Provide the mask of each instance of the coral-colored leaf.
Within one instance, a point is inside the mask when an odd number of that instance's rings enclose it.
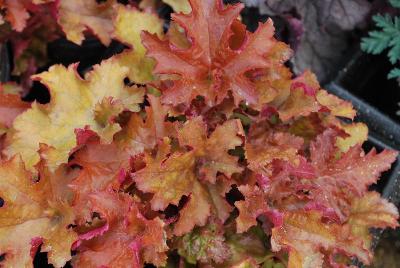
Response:
[[[6,18],[10,23],[15,31],[21,32],[26,26],[27,20],[28,20],[30,16],[26,8],[26,6],[31,1],[21,0],[5,0],[0,3],[0,8],[6,10]]]
[[[21,32],[17,32],[6,26],[3,26],[1,31],[0,38],[0,42],[9,42],[12,48],[13,56],[13,62],[12,75],[19,76],[19,83],[24,90],[21,95],[26,95],[32,84],[30,77],[32,74],[36,73],[38,67],[42,67],[48,64],[47,51],[47,44],[61,35],[56,21],[53,15],[54,15],[56,7],[56,3],[51,1],[33,1],[33,5],[31,0],[24,0],[26,10],[29,11],[30,16],[26,23],[26,27]],[[11,0],[10,2],[18,3],[21,0]]]
[[[308,267],[323,267],[323,255],[319,252],[322,248],[325,250],[331,250],[338,249],[350,256],[355,256],[366,263],[369,257],[369,251],[363,247],[361,243],[350,235],[342,225],[323,223],[320,213],[314,212],[289,212],[285,214],[283,226],[272,230],[272,248],[275,252],[286,248],[289,252],[289,268]]]
[[[139,114],[135,114],[131,115],[130,119],[125,128],[119,133],[115,137],[116,142],[133,156],[143,152],[152,150],[156,145],[158,141],[167,136],[175,136],[175,128],[171,122],[166,122],[167,112],[167,107],[161,105],[159,98],[149,95],[148,100],[150,103],[150,107],[146,107],[146,117],[144,118]]]
[[[291,47],[275,39],[272,20],[261,23],[256,31],[249,32],[239,16],[244,4],[227,5],[221,0],[147,0],[140,1],[100,0],[0,0],[1,42],[11,42],[14,58],[13,76],[19,76],[20,85],[2,84],[0,95],[0,267],[31,267],[36,251],[41,247],[54,267],[62,267],[72,258],[73,267],[141,267],[152,265],[159,267],[283,267],[296,268],[349,267],[355,258],[368,265],[372,259],[370,228],[397,227],[399,214],[395,206],[368,189],[398,156],[390,150],[364,152],[362,147],[368,136],[367,127],[361,123],[343,122],[342,117],[352,121],[356,114],[351,104],[322,90],[315,75],[309,70],[296,77],[285,63],[292,55]],[[68,67],[54,65],[46,72],[31,76],[42,66],[48,66],[46,45],[61,34],[57,21],[70,41],[81,44],[87,33],[96,35],[106,47],[115,39],[123,44],[120,53],[88,69],[78,69],[78,62]],[[51,100],[46,104],[24,104],[19,96],[30,98],[33,79],[48,87]],[[170,24],[157,15],[167,3],[175,10]],[[285,19],[299,31],[299,20],[289,15]],[[114,42],[107,52],[115,49]]]
[[[206,126],[201,117],[198,117],[185,123],[182,128],[178,132],[178,138],[181,145],[187,145],[193,148],[193,152],[197,159],[200,176],[204,177],[204,179],[215,184],[217,172],[223,173],[228,177],[232,175],[233,173],[242,171],[242,168],[238,164],[237,158],[228,154],[228,151],[242,144],[242,139],[238,136],[244,134],[240,120],[230,120],[219,126],[212,133],[208,139]]]
[[[316,98],[320,105],[324,106],[330,110],[332,115],[349,118],[349,119],[353,119],[355,117],[356,113],[356,112],[353,108],[351,103],[343,100],[331,94],[324,90],[321,90],[317,92]]]
[[[317,169],[318,176],[328,176],[338,182],[347,184],[350,190],[354,191],[355,193],[362,194],[366,191],[368,186],[376,182],[381,173],[389,169],[391,164],[396,160],[397,153],[395,151],[385,150],[377,155],[375,148],[366,155],[359,144],[350,148],[346,153],[342,154],[339,159],[335,159],[337,150],[335,139],[337,134],[334,130],[328,129],[316,139],[316,141],[311,144],[311,159],[315,168]]]
[[[287,121],[290,119],[301,116],[308,116],[312,112],[316,112],[320,109],[318,105],[314,98],[314,97],[306,95],[301,89],[292,89],[290,96],[279,110],[279,116],[282,121]]]
[[[188,195],[192,192],[193,184],[196,179],[194,172],[195,159],[192,152],[183,153],[177,152],[168,157],[171,152],[170,150],[169,139],[165,139],[159,143],[158,153],[154,158],[147,153],[145,159],[146,167],[132,174],[132,176],[138,187],[141,191],[155,194],[151,201],[153,211],[154,210],[163,210],[170,204],[178,205],[180,200],[183,195]]]
[[[219,176],[215,184],[211,184],[209,183],[206,185],[209,196],[209,202],[211,205],[212,210],[211,211],[212,215],[221,222],[223,223],[229,218],[230,214],[234,208],[234,207],[229,204],[226,199],[226,195],[231,189],[233,183],[234,185],[234,181],[223,176]]]
[[[4,206],[0,208],[0,253],[5,255],[5,260],[1,263],[9,267],[32,267],[31,246],[31,242],[37,239],[43,240],[42,251],[49,252],[49,262],[58,267],[63,267],[67,261],[71,258],[70,252],[71,246],[78,236],[68,226],[74,222],[74,215],[71,208],[61,193],[60,190],[67,188],[65,181],[61,177],[48,172],[42,172],[39,182],[34,182],[31,174],[25,170],[23,162],[17,156],[8,161],[0,164],[0,171],[2,178],[0,185],[0,195],[4,201]]]
[[[17,93],[8,93],[4,88],[5,85],[2,85],[2,88],[0,90],[0,126],[6,127],[7,128],[11,127],[12,124],[15,118],[30,107],[30,104],[22,101],[20,95]]]
[[[220,178],[216,184],[208,184],[204,185],[195,180],[192,191],[187,202],[179,213],[179,217],[174,226],[173,234],[179,236],[188,233],[196,226],[204,226],[207,222],[207,220],[210,216],[220,223],[224,223],[228,218],[233,208],[225,199],[225,195],[228,190],[230,190],[225,188],[230,186],[234,183]]]
[[[101,144],[97,141],[92,141],[87,144],[74,155],[74,159],[70,164],[80,165],[81,169],[79,176],[72,182],[68,185],[73,189],[75,195],[73,205],[77,218],[80,223],[84,223],[91,219],[91,211],[88,202],[89,196],[98,192],[106,190],[111,184],[115,183],[125,178],[119,178],[122,176],[129,170],[129,155],[125,151],[121,150],[114,144],[105,145]]]
[[[206,127],[200,116],[185,123],[178,131],[178,138],[181,146],[190,146],[191,150],[187,152],[171,151],[170,139],[166,138],[158,144],[158,153],[154,156],[149,153],[145,153],[145,159],[146,167],[132,174],[132,178],[141,191],[154,194],[151,202],[153,210],[163,210],[170,204],[178,205],[183,195],[190,198],[180,212],[180,216],[174,227],[174,234],[181,235],[191,231],[195,225],[203,226],[211,213],[224,222],[228,216],[231,208],[223,198],[227,190],[221,186],[221,180],[217,181],[217,173],[221,172],[229,176],[234,172],[238,172],[242,170],[238,165],[237,158],[228,154],[228,150],[234,148],[242,143],[242,139],[236,135],[243,133],[240,122],[236,120],[231,120],[216,128],[208,139]],[[222,137],[230,137],[228,140]],[[233,184],[228,182],[226,186]]]
[[[361,194],[365,193],[369,185],[376,183],[381,173],[389,169],[392,163],[396,160],[397,152],[388,150],[386,150],[378,154],[374,149],[364,156],[364,152],[360,146],[353,147],[337,161],[330,165],[328,169],[326,169],[319,174],[322,176],[329,176],[338,181],[344,182],[348,184],[349,188],[357,193]]]
[[[317,101],[315,96],[319,91],[320,87],[315,75],[308,71],[306,71],[300,76],[293,80],[291,87],[290,95],[287,98],[279,108],[278,112],[281,120],[284,121],[301,116],[308,116],[310,113],[319,111],[320,107]]]
[[[325,166],[333,158],[336,151],[335,145],[335,141],[337,134],[336,130],[330,129],[326,129],[323,133],[316,137],[316,139],[311,143],[310,148],[310,159],[314,166],[320,168]]]
[[[109,0],[104,3],[99,3],[95,0],[82,1],[78,0],[60,0],[58,5],[58,22],[62,28],[66,35],[67,39],[75,43],[80,45],[84,39],[84,30],[91,30],[101,41],[104,45],[108,45],[111,41],[111,34],[114,29],[112,19],[115,13],[115,9],[113,7],[117,1],[113,0]]]
[[[76,72],[77,65],[71,65],[68,69],[60,65],[55,65],[47,72],[36,75],[35,79],[39,80],[48,87],[51,95],[51,100],[49,104],[45,105],[34,103],[31,108],[16,118],[14,122],[12,133],[9,138],[6,153],[10,156],[20,153],[28,169],[32,169],[33,165],[37,163],[39,158],[37,152],[39,143],[44,143],[54,147],[58,153],[53,155],[54,159],[49,159],[49,167],[53,170],[60,164],[66,162],[71,151],[77,145],[74,133],[75,129],[88,127],[99,134],[105,141],[109,141],[112,136],[119,126],[110,130],[110,126],[104,125],[96,119],[96,114],[102,109],[101,103],[110,98],[116,101],[116,105],[122,105],[123,109],[134,111],[140,110],[138,105],[143,99],[143,90],[136,87],[128,87],[124,85],[124,79],[127,74],[127,68],[121,66],[112,58],[94,67],[94,70],[87,74],[83,81]]]
[[[311,145],[311,156],[312,164],[316,173],[315,179],[311,180],[312,186],[311,185],[310,196],[314,201],[307,206],[312,209],[318,208],[324,210],[324,216],[328,217],[336,221],[342,222],[346,221],[350,211],[350,206],[351,200],[355,197],[361,197],[366,193],[368,186],[376,182],[382,172],[386,171],[396,159],[397,153],[393,151],[385,150],[379,154],[373,149],[366,156],[359,144],[350,148],[347,152],[337,157],[338,148],[334,145],[337,133],[333,129],[328,129],[315,140]]]
[[[270,164],[274,159],[278,159],[290,162],[294,165],[298,165],[300,160],[298,153],[303,144],[303,140],[301,138],[282,132],[269,132],[261,127],[257,128],[254,124],[253,127],[250,131],[248,137],[245,148],[246,150],[246,157],[249,163],[249,168],[258,173],[268,175],[266,166]]]
[[[363,197],[354,199],[351,206],[351,210],[348,223],[354,236],[363,241],[364,247],[368,249],[371,245],[372,238],[369,232],[369,228],[386,228],[388,227],[395,228],[399,226],[398,220],[399,214],[395,206],[387,201],[381,198],[379,194],[375,192],[369,192]]]
[[[289,251],[289,267],[323,267],[323,259],[318,250],[323,249],[333,254],[337,251],[341,252],[350,257],[356,257],[368,265],[372,259],[372,254],[370,250],[369,251],[371,239],[369,232],[369,228],[374,227],[384,228],[389,226],[394,227],[398,226],[397,220],[398,216],[397,209],[391,204],[380,198],[379,194],[371,192],[360,198],[354,200],[351,207],[351,212],[347,224],[343,225],[339,225],[334,223],[324,223],[320,214],[316,212],[300,212],[286,213],[283,227],[273,229],[272,239],[273,249],[278,250],[286,247]]]
[[[159,266],[164,265],[166,261],[166,252],[168,248],[166,244],[166,234],[164,230],[164,223],[158,218],[148,220],[142,215],[137,206],[128,195],[106,191],[91,195],[91,203],[94,211],[98,212],[107,222],[109,227],[104,233],[81,243],[78,248],[79,253],[73,260],[74,266],[81,267],[141,267],[145,263],[152,263]]]
[[[155,36],[148,33],[142,35],[143,41],[149,55],[158,61],[154,72],[162,74],[173,74],[180,75],[179,79],[171,81],[173,85],[163,90],[163,102],[173,104],[188,103],[198,95],[204,96],[209,104],[220,103],[227,95],[229,90],[231,90],[237,104],[242,100],[259,107],[259,95],[253,82],[245,76],[246,72],[256,69],[269,67],[277,60],[263,56],[269,53],[277,42],[273,37],[274,30],[271,20],[259,26],[258,30],[253,34],[239,30],[237,39],[242,40],[239,48],[231,49],[230,41],[233,34],[231,27],[233,23],[240,24],[236,19],[243,5],[239,4],[224,8],[221,1],[208,0],[206,1],[191,1],[192,11],[189,15],[181,14],[173,14],[173,20],[185,29],[188,37],[191,42],[191,47],[187,49],[179,49],[173,46],[168,40],[162,41]]]
[[[205,225],[210,214],[211,207],[209,201],[209,197],[207,192],[200,183],[196,181],[193,185],[193,188],[188,201],[180,212],[180,216],[178,221],[174,226],[174,234],[178,236],[189,232],[196,226],[201,226]]]
[[[262,191],[256,186],[251,186],[248,185],[244,186],[239,187],[240,192],[244,195],[245,199],[244,201],[239,201],[235,202],[235,206],[239,209],[239,215],[236,220],[237,230],[238,233],[242,233],[246,231],[251,227],[257,224],[256,218],[262,214],[267,213],[270,209],[267,203],[267,198]]]

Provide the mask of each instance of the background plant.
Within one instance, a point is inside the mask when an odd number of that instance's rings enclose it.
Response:
[[[388,14],[383,15],[380,14],[372,16],[376,26],[381,29],[377,31],[371,31],[368,37],[363,38],[361,45],[362,50],[371,54],[376,55],[381,53],[386,50],[388,51],[387,55],[391,64],[395,65],[399,61],[400,57],[400,18],[397,16],[392,16]],[[399,78],[400,76],[400,68],[393,68],[388,75],[388,79]],[[396,0],[389,0],[391,5],[396,8],[400,8],[400,1]]]

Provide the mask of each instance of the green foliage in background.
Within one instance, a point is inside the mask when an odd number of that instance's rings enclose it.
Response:
[[[368,53],[375,55],[379,54],[388,49],[388,57],[390,61],[393,65],[397,63],[400,59],[400,17],[392,17],[387,14],[383,15],[379,14],[372,17],[379,30],[369,32],[369,36],[364,38],[363,39],[361,45],[362,50]],[[400,77],[400,68],[393,68],[388,75],[388,79],[396,78]],[[393,7],[400,8],[400,0],[390,0],[390,2]]]

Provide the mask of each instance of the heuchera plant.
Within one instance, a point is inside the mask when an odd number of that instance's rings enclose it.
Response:
[[[62,268],[70,259],[73,267],[142,267],[147,264],[163,267],[189,267],[196,264],[200,267],[350,267],[355,258],[368,265],[372,259],[370,228],[398,227],[398,212],[395,206],[368,189],[396,159],[397,153],[391,150],[363,152],[362,145],[367,138],[367,127],[361,123],[349,123],[355,115],[352,105],[322,90],[314,75],[308,71],[296,78],[285,65],[292,53],[289,47],[275,39],[272,20],[262,23],[254,33],[248,32],[239,19],[243,4],[224,6],[221,0],[191,0],[188,13],[173,14],[169,31],[164,35],[161,18],[133,7],[106,2],[90,21],[77,14],[72,22],[83,27],[72,27],[67,16],[59,20],[68,38],[78,43],[82,41],[84,29],[89,28],[106,44],[114,37],[131,48],[97,65],[82,78],[77,72],[77,63],[68,67],[55,65],[45,72],[31,77],[47,86],[51,95],[50,104],[25,104],[8,84],[2,87],[0,101],[0,120],[3,137],[0,170],[0,250],[2,267],[30,267],[38,249],[47,252],[49,263]],[[58,1],[57,7],[73,9],[73,1]],[[105,22],[111,27],[97,27]],[[179,8],[179,1],[171,1]]]

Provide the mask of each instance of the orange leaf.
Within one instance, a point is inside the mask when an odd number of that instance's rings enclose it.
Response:
[[[243,100],[252,105],[260,106],[260,101],[255,84],[246,76],[246,72],[258,69],[270,67],[277,59],[265,57],[267,53],[271,52],[277,41],[273,38],[274,28],[271,20],[259,26],[258,30],[252,34],[246,31],[232,32],[232,24],[236,27],[241,23],[236,20],[243,6],[239,4],[231,6],[223,7],[222,1],[207,0],[205,1],[191,1],[192,12],[188,15],[182,14],[172,14],[173,21],[183,27],[192,44],[189,49],[177,49],[168,40],[162,41],[157,37],[148,33],[142,35],[143,42],[148,51],[148,56],[155,58],[157,62],[155,72],[161,74],[173,74],[181,76],[178,80],[171,81],[173,85],[163,90],[163,102],[176,105],[182,103],[188,103],[198,95],[205,96],[207,104],[214,104],[222,102],[227,95],[228,91],[232,91],[236,104]],[[233,41],[242,40],[238,42]]]
[[[0,88],[0,126],[3,126],[7,128],[11,127],[12,124],[15,118],[30,107],[30,103],[24,102],[20,98],[19,94],[13,94],[5,92],[4,88]],[[3,84],[2,87],[4,86]]]
[[[273,228],[271,242],[273,251],[279,251],[286,248],[289,252],[289,268],[319,268],[323,267],[324,261],[320,250],[323,249],[329,252],[338,249],[350,256],[354,256],[367,263],[371,253],[363,247],[359,240],[354,238],[347,232],[345,227],[337,224],[333,224],[323,223],[321,215],[316,212],[289,212],[285,213],[284,223],[282,227]]]
[[[240,191],[245,197],[245,201],[239,201],[235,202],[235,206],[239,209],[239,215],[236,220],[237,230],[238,233],[242,233],[247,231],[251,226],[257,225],[257,220],[256,222],[257,217],[264,213],[266,213],[269,209],[267,202],[267,198],[261,190],[256,186],[252,186],[247,185],[238,187]]]
[[[77,0],[59,0],[58,15],[58,22],[62,28],[66,35],[67,39],[79,45],[81,44],[84,39],[84,31],[90,29],[101,41],[104,45],[108,45],[111,41],[111,34],[114,29],[112,19],[115,13],[113,6],[117,1],[112,0],[105,3],[99,3],[95,0],[89,0],[85,1]]]
[[[178,138],[181,145],[186,145],[191,147],[195,156],[197,159],[200,176],[204,177],[205,180],[215,184],[217,172],[223,173],[229,177],[234,173],[243,171],[242,169],[238,164],[237,158],[228,154],[228,151],[242,144],[242,140],[239,136],[245,135],[244,134],[240,120],[230,120],[219,126],[212,133],[208,139],[206,126],[201,117],[196,118],[188,121],[178,130]]]
[[[85,241],[83,234],[82,237],[84,239],[78,248],[79,253],[73,260],[73,265],[79,267],[99,267],[103,266],[112,267],[141,267],[146,263],[151,263],[158,266],[165,265],[167,257],[165,253],[168,249],[166,242],[166,234],[164,230],[164,223],[157,217],[151,220],[146,219],[141,213],[138,208],[129,195],[108,191],[95,193],[91,195],[91,201],[92,209],[100,214],[107,222],[107,227],[104,232]]]
[[[114,144],[106,145],[100,144],[98,140],[96,141],[92,141],[87,144],[74,155],[74,159],[70,164],[74,165],[79,165],[81,168],[79,175],[70,185],[74,192],[75,196],[73,203],[73,206],[79,222],[84,223],[91,219],[91,213],[88,201],[90,195],[106,189],[114,183],[116,183],[124,179],[124,175],[129,169],[129,155],[125,152],[121,150]]]
[[[180,216],[178,221],[174,226],[174,234],[178,236],[189,232],[196,226],[203,226],[206,224],[207,220],[210,215],[210,210],[209,197],[207,192],[200,183],[196,181],[193,186],[192,192],[187,203],[184,207],[180,212]]]
[[[146,167],[132,174],[132,178],[136,183],[139,190],[148,193],[153,193],[154,195],[151,201],[152,209],[156,211],[165,209],[170,204],[178,205],[180,200],[183,195],[188,195],[192,192],[193,184],[196,179],[194,172],[195,159],[192,152],[185,153],[177,152],[168,157],[171,152],[170,150],[169,139],[165,138],[163,141],[159,143],[158,153],[154,158],[147,153],[145,157]]]
[[[5,255],[5,260],[1,263],[8,267],[32,267],[31,247],[37,241],[43,241],[42,251],[48,252],[49,262],[58,267],[63,267],[67,261],[71,259],[70,251],[72,245],[78,237],[69,227],[74,221],[74,215],[72,209],[68,204],[68,197],[64,195],[67,186],[62,173],[54,174],[49,172],[43,166],[39,182],[34,182],[32,176],[25,168],[23,163],[19,157],[14,158],[0,164],[0,172],[2,175],[2,179],[0,183],[0,195],[4,201],[4,206],[0,208],[0,253]]]
[[[171,122],[166,122],[167,112],[167,107],[160,104],[160,99],[148,94],[148,99],[150,103],[150,107],[146,107],[146,115],[144,119],[140,114],[132,114],[126,127],[121,132],[116,134],[115,138],[116,142],[133,156],[143,152],[152,150],[154,148],[158,141],[167,136],[175,136],[175,130]]]
[[[275,133],[267,130],[261,127],[258,130],[256,125],[253,125],[253,127],[250,131],[248,137],[245,148],[246,150],[246,158],[249,163],[249,168],[254,171],[261,174],[269,175],[267,167],[274,159],[278,159],[289,162],[294,165],[298,165],[300,158],[298,154],[299,149],[303,146],[303,141],[301,138],[282,132],[277,132]]]
[[[320,104],[321,105],[329,109],[332,115],[349,118],[350,119],[354,119],[356,112],[353,108],[351,103],[343,100],[331,94],[324,90],[319,90],[316,96],[317,100]]]
[[[369,233],[370,228],[386,228],[388,227],[395,228],[399,226],[398,220],[399,216],[399,213],[396,207],[391,203],[380,197],[380,194],[375,192],[369,192],[361,198],[355,198],[352,203],[348,223],[354,236],[363,240],[364,248],[370,248],[371,246],[372,238],[370,232]]]

